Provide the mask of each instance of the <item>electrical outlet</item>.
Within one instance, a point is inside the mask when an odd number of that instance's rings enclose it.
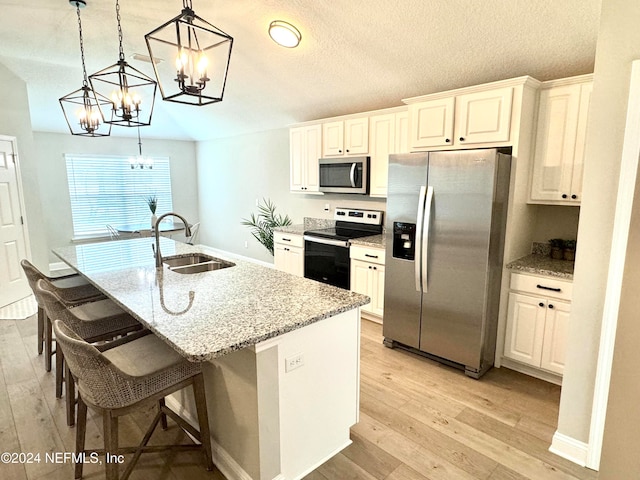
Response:
[[[256,198],[255,202],[255,206],[258,207],[259,205],[259,198]]]
[[[301,353],[299,353],[285,359],[285,372],[289,372],[298,368],[304,365],[304,355]]]
[[[245,241],[244,244],[244,248],[247,249],[248,247],[248,241]]]
[[[328,203],[327,202],[324,206],[324,211],[325,211],[329,212],[330,210],[330,204]]]

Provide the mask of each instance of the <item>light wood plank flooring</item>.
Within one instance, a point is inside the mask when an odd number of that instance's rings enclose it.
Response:
[[[547,452],[556,424],[560,391],[559,387],[504,369],[493,369],[479,381],[469,379],[461,372],[400,350],[389,350],[382,345],[381,326],[363,320],[362,336],[361,395],[360,422],[351,429],[353,444],[307,476],[305,480],[416,480],[461,479],[514,480],[597,479],[597,473],[577,466]],[[37,355],[35,316],[23,321],[0,320],[0,450],[16,452],[73,452],[75,429],[66,427],[63,399],[56,399],[54,393],[54,374],[44,372],[44,358]],[[225,480],[219,471],[205,472],[200,453],[144,454],[131,478],[135,479],[200,480]],[[73,464],[43,463],[20,465],[0,464],[0,479],[73,479]],[[153,413],[152,407],[145,411],[121,419],[121,444],[133,444],[139,441]],[[90,413],[86,446],[99,448],[102,444],[102,423]],[[165,431],[157,430],[151,443],[162,443],[184,437],[175,425]],[[103,479],[103,466],[87,466],[85,474],[86,479]]]

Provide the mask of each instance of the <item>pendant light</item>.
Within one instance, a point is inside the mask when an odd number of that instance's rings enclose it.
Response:
[[[119,57],[117,63],[89,76],[90,84],[96,92],[104,95],[110,99],[110,104],[107,109],[101,105],[103,115],[106,122],[115,125],[130,127],[148,126],[151,122],[157,85],[153,79],[126,63],[123,47],[123,37],[121,23],[119,0],[116,0],[116,14],[118,30],[119,50]]]
[[[222,101],[225,87],[233,42],[233,38],[194,13],[191,0],[183,0],[183,10],[179,15],[144,36],[163,100],[200,106]],[[159,61],[163,58],[176,60],[163,63]]]
[[[64,115],[72,135],[93,137],[110,136],[111,125],[105,123],[100,108],[100,104],[107,105],[110,103],[108,98],[98,94],[89,86],[86,70],[84,53],[82,27],[80,12],[80,8],[86,7],[86,0],[69,0],[70,5],[76,7],[79,31],[79,37],[83,76],[83,84],[81,88],[60,98],[59,101]]]
[[[153,169],[153,159],[150,157],[144,157],[142,153],[142,146],[140,132],[140,128],[139,126],[137,131],[138,137],[138,155],[134,157],[130,157],[129,161],[131,169],[139,168],[140,169]]]

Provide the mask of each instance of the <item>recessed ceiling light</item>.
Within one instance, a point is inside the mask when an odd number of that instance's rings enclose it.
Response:
[[[301,33],[296,27],[284,21],[277,20],[272,22],[269,27],[269,35],[275,42],[282,46],[289,48],[293,48],[298,46],[301,40]]]

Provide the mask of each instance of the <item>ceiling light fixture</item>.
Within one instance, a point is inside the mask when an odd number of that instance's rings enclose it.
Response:
[[[163,99],[174,102],[200,106],[222,101],[226,82],[233,42],[233,38],[194,13],[191,0],[183,0],[183,10],[179,15],[144,36]],[[161,65],[157,58],[175,59],[175,63],[167,62]]]
[[[140,132],[140,127],[138,127],[138,155],[134,157],[133,156],[129,158],[129,161],[131,169],[139,168],[140,169],[153,169],[153,159],[150,157],[144,157],[142,153],[142,146]]]
[[[149,126],[151,122],[157,85],[153,79],[126,63],[123,47],[123,37],[121,23],[119,0],[116,0],[116,11],[119,45],[119,58],[117,63],[89,76],[90,84],[96,92],[110,98],[110,111],[102,110],[106,123],[128,127]]]
[[[80,8],[86,7],[86,0],[70,0],[69,4],[76,7],[78,21],[80,46],[83,75],[83,84],[81,88],[59,99],[62,110],[72,135],[95,137],[106,136],[110,136],[111,125],[105,124],[99,105],[100,103],[109,104],[109,99],[98,94],[89,86],[85,64],[82,28],[80,12]]]
[[[269,35],[279,45],[289,48],[294,48],[298,46],[301,40],[301,33],[296,27],[289,23],[279,20],[272,21],[269,27]]]

